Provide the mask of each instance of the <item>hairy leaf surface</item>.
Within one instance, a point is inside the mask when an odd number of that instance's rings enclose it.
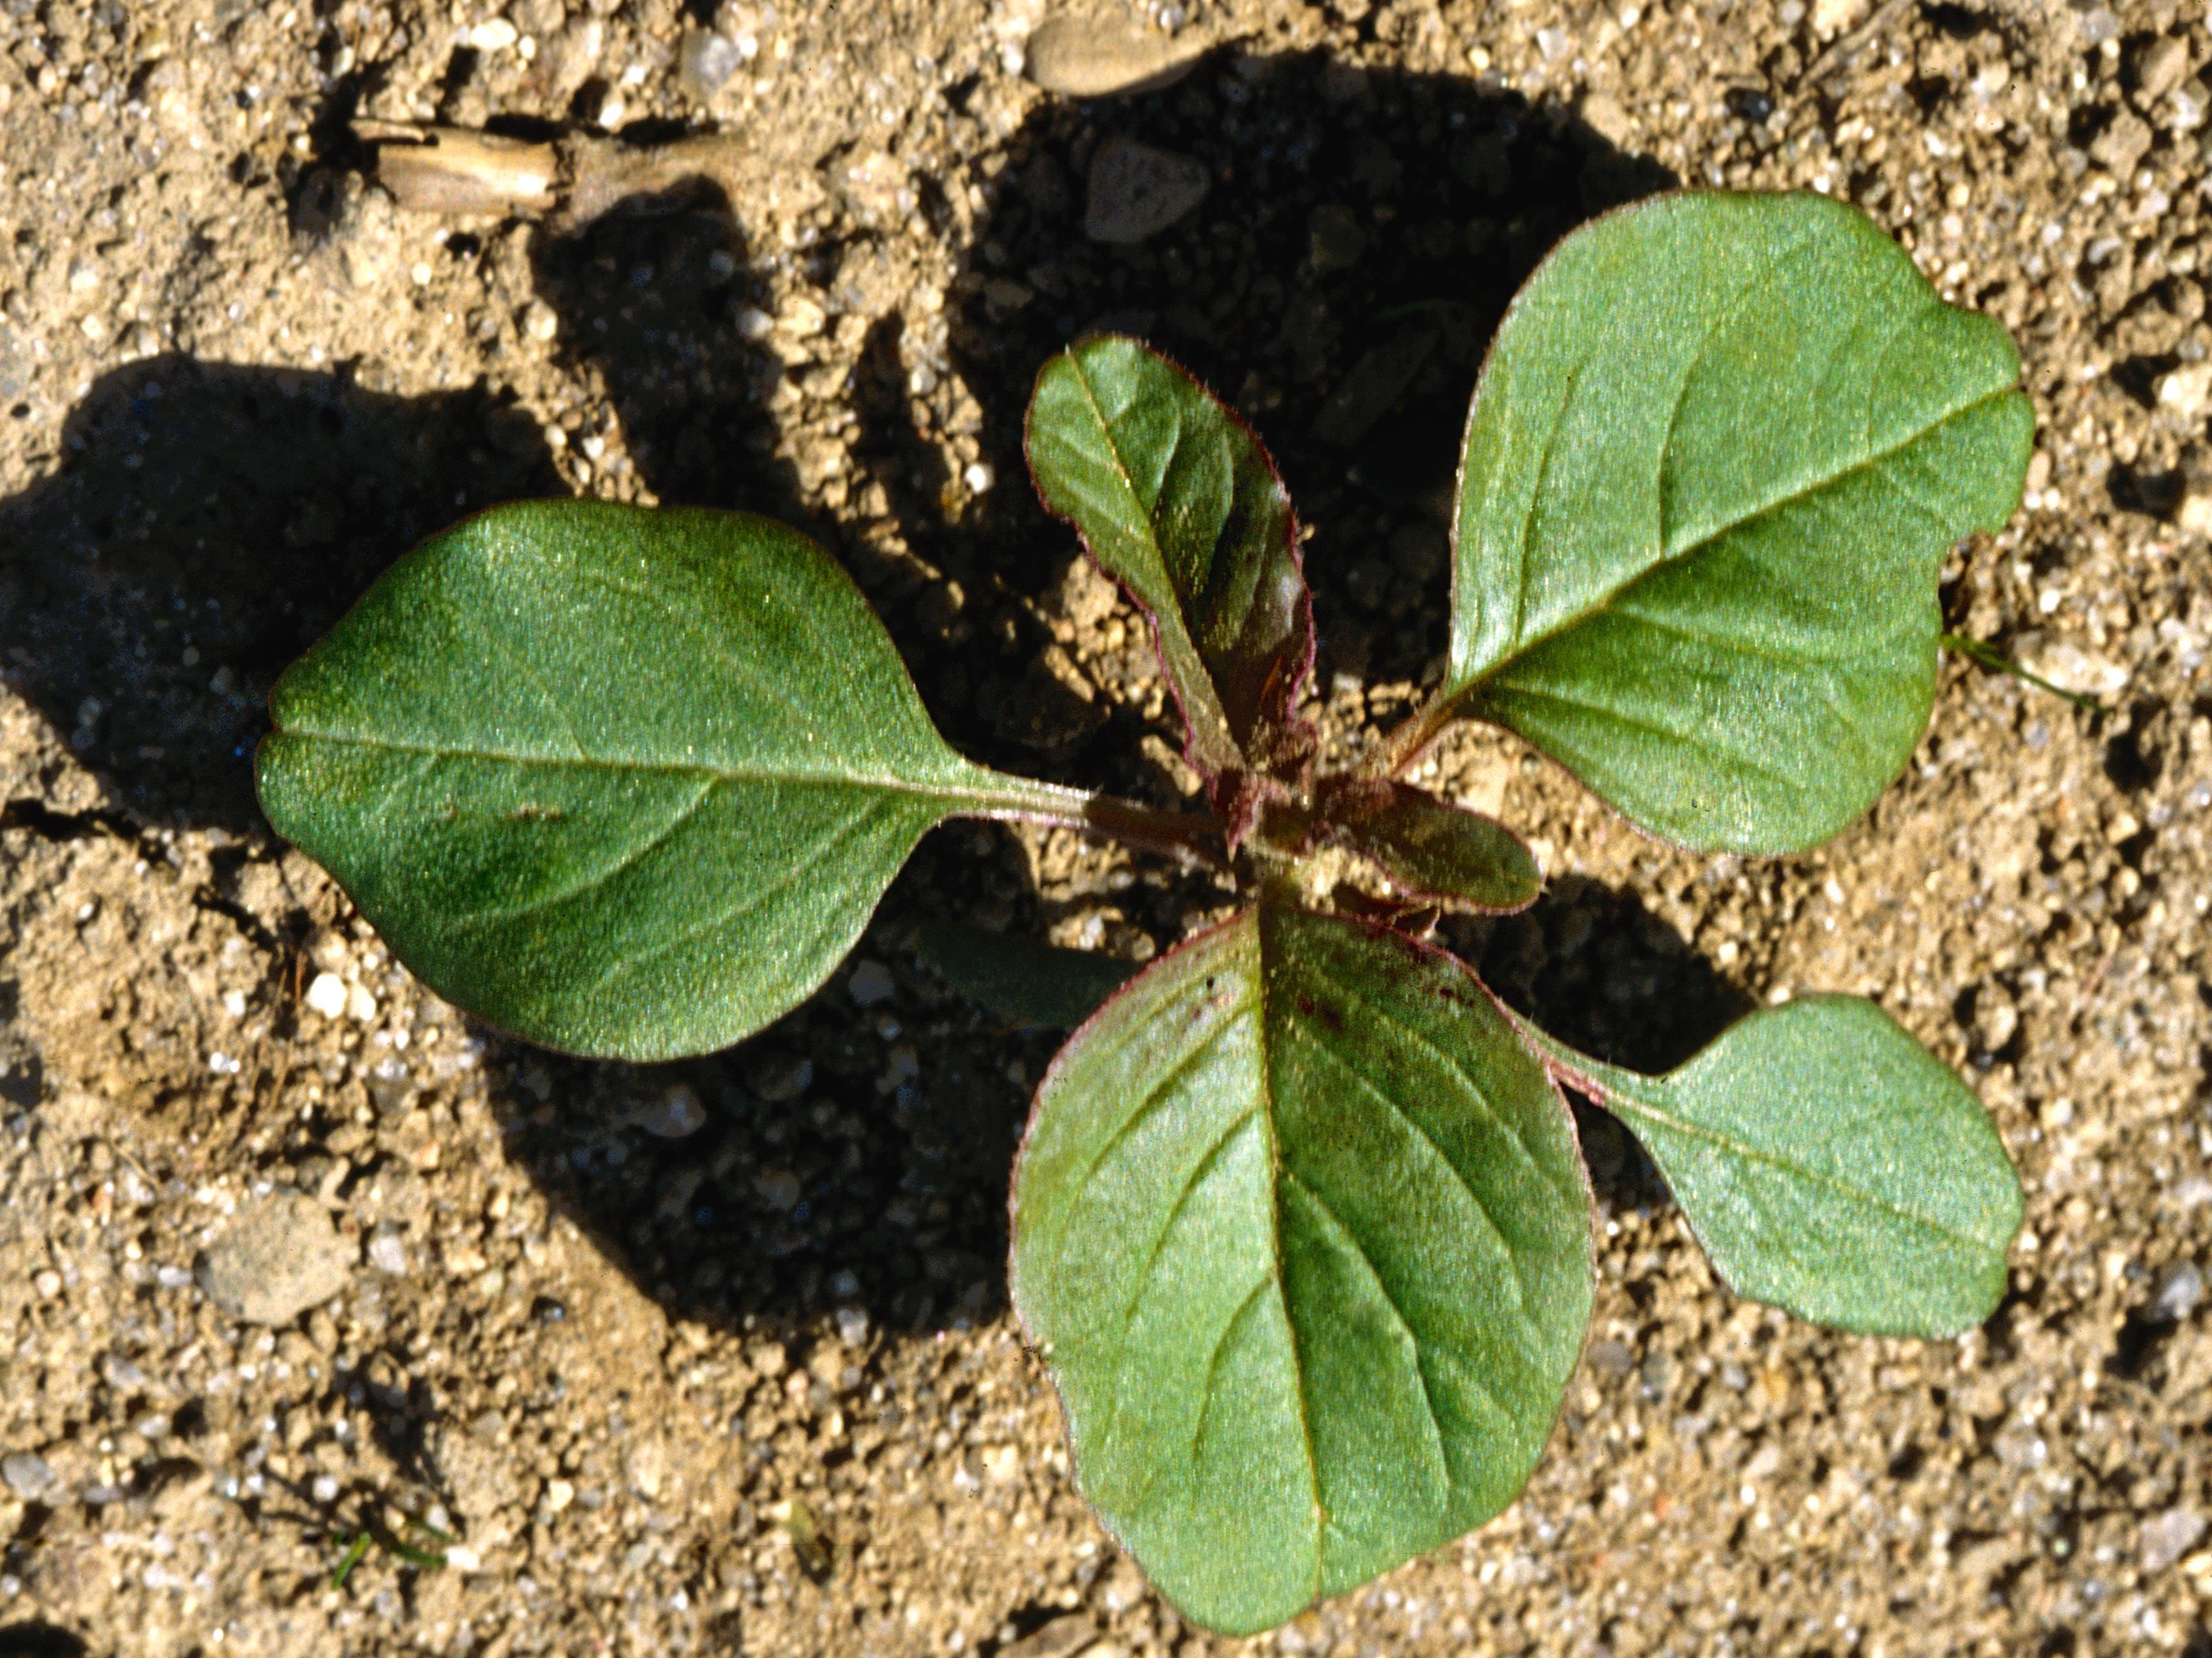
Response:
[[[1454,610],[1445,695],[1528,738],[1639,823],[1691,847],[1778,852],[1820,841],[1865,809],[1908,758],[1932,708],[1940,628],[1936,580],[1944,553],[1966,532],[2000,528],[2019,501],[2033,423],[2012,344],[1996,321],[1946,306],[1895,243],[1857,211],[1820,196],[1677,193],[1620,210],[1569,237],[1533,276],[1508,312],[1480,380],[1464,446],[1455,526]]]
[[[1652,1155],[1717,1268],[1738,1293],[1838,1328],[1873,1334],[1948,1338],[1978,1325],[1993,1312],[2008,1288],[2007,1254],[2024,1214],[2017,1177],[1989,1115],[1962,1082],[1875,1004],[1856,997],[1805,997],[1747,1017],[1683,1066],[1656,1078],[1602,1065],[1533,1033],[1534,1040],[1589,1081]]]
[[[1028,454],[1039,490],[1049,510],[1074,525],[1092,556],[1152,616],[1163,663],[1189,726],[1191,759],[1211,777],[1249,765],[1263,770],[1293,764],[1311,750],[1310,735],[1293,714],[1314,651],[1310,601],[1297,556],[1297,527],[1287,494],[1263,445],[1242,420],[1182,369],[1132,338],[1102,335],[1048,361],[1037,380],[1028,417]]]
[[[575,501],[517,504],[471,519],[403,558],[277,685],[258,781],[272,825],[332,872],[402,960],[441,994],[495,1024],[568,1052],[645,1059],[713,1050],[756,1030],[817,987],[856,938],[882,892],[923,832],[949,815],[1064,811],[1082,796],[989,772],[959,757],[935,732],[881,623],[829,556],[796,531],[746,515]]]
[[[1072,1039],[1041,1087],[1016,1176],[1012,1283],[1015,1304],[1059,1384],[1085,1492],[1165,1594],[1197,1622],[1234,1633],[1265,1628],[1480,1524],[1513,1498],[1546,1442],[1583,1339],[1591,1297],[1589,1204],[1568,1116],[1544,1072],[1460,963],[1395,934],[1344,920],[1262,906],[1205,933],[1148,968]]]
[[[1391,780],[1346,778],[1325,788],[1322,805],[1329,837],[1373,861],[1402,893],[1424,900],[1493,913],[1514,912],[1533,903],[1541,889],[1541,874],[1529,849],[1510,829],[1485,815],[1458,807],[1411,785]]]

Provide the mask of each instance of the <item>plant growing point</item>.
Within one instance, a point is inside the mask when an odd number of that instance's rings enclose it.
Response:
[[[1207,810],[1180,813],[1009,775],[968,762],[938,736],[878,620],[825,552],[791,530],[747,515],[536,502],[483,513],[409,554],[279,683],[258,775],[271,823],[334,873],[403,961],[442,996],[528,1039],[574,1053],[650,1060],[718,1048],[759,1029],[823,984],[921,835],[952,816],[1042,819],[1217,866],[1251,902],[1142,969],[934,929],[921,948],[952,983],[1039,1023],[1082,1022],[1040,1084],[1012,1180],[1012,1299],[1061,1396],[1082,1490],[1165,1594],[1193,1620],[1230,1633],[1261,1631],[1480,1524],[1513,1499],[1542,1453],[1584,1340],[1593,1289],[1590,1199],[1562,1087],[1602,1103],[1649,1149],[1718,1271],[1736,1292],[1850,1331],[1935,1338],[1973,1327],[2003,1296],[2021,1193],[1996,1129],[1966,1087],[1871,1002],[1813,995],[1751,1015],[1663,1078],[1613,1067],[1543,1035],[1425,935],[1441,908],[1508,913],[1536,901],[1541,872],[1513,832],[1403,780],[1447,723],[1474,717],[1513,730],[1648,831],[1690,847],[1783,853],[1821,841],[1865,811],[1911,754],[1933,706],[1941,560],[1962,535],[1998,529],[2018,502],[2033,426],[2013,348],[1996,324],[1945,304],[1879,229],[1826,197],[1684,193],[1620,210],[1564,240],[1508,311],[1476,386],[1458,480],[1448,663],[1431,698],[1358,768],[1331,773],[1304,714],[1316,629],[1289,496],[1257,434],[1182,371],[1133,339],[1090,338],[1044,365],[1029,415],[1027,446],[1041,495],[1150,618]]]

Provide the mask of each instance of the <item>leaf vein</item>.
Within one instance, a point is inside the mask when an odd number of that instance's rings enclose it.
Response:
[[[507,922],[558,907],[597,890],[658,850],[690,823],[718,786],[712,780],[704,780],[695,794],[666,823],[602,870],[590,872],[582,880],[556,891],[538,895],[520,904],[498,908],[475,910],[449,916],[449,923],[457,929],[473,929]]]
[[[1500,655],[1468,678],[1470,685],[1490,678],[1546,642],[1609,608],[1622,591],[1662,568],[1688,560],[1721,539],[1753,522],[1814,496],[1915,446],[1984,406],[2013,395],[2016,388],[2009,385],[1978,395],[1950,410],[1893,444],[1834,471],[1813,478],[1783,495],[1763,502],[1729,521],[1712,525],[1678,548],[1666,551],[1620,583],[1536,633],[1514,641],[1510,653]]]
[[[1322,1041],[1307,1027],[1294,1024],[1291,1029],[1305,1040],[1314,1051],[1331,1061],[1364,1091],[1376,1099],[1409,1128],[1443,1164],[1480,1217],[1486,1228],[1504,1252],[1517,1312],[1523,1324],[1533,1333],[1537,1326],[1529,1310],[1531,1292],[1522,1275],[1517,1254],[1497,1219],[1474,1189],[1464,1173],[1420,1124],[1350,1059]],[[1504,1125],[1488,1102],[1462,1074],[1462,1078],[1493,1121]]]
[[[1327,1222],[1348,1244],[1373,1280],[1376,1289],[1411,1348],[1415,1374],[1421,1386],[1425,1411],[1434,1441],[1437,1464],[1445,1488],[1447,1507],[1454,1484],[1444,1448],[1445,1434],[1422,1357],[1422,1343],[1411,1321],[1365,1245],[1316,1187],[1287,1167],[1283,1176],[1311,1199]],[[1478,1380],[1476,1385],[1497,1405],[1496,1395]]]
[[[1677,1116],[1620,1090],[1607,1090],[1633,1114],[1693,1140],[1699,1140],[1739,1157],[1798,1177],[1844,1198],[1859,1201],[1893,1218],[1970,1250],[1987,1252],[1993,1247],[1988,1242],[1957,1230],[1936,1218],[1912,1211],[1824,1170],[1796,1163],[1741,1139]]]

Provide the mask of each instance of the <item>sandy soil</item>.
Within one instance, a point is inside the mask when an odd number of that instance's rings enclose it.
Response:
[[[1594,210],[1669,181],[1826,189],[1863,205],[1948,292],[2013,329],[2041,418],[2026,510],[1946,573],[1948,620],[2103,698],[2099,713],[1954,664],[1916,763],[1866,822],[1803,858],[1702,860],[1649,842],[1508,741],[1464,732],[1441,756],[1442,785],[1528,828],[1553,880],[1534,913],[1454,935],[1506,993],[1586,1048],[1655,1067],[1683,1056],[1743,1008],[1808,987],[1870,993],[1978,1083],[2030,1194],[2010,1299],[1982,1332],[1941,1346],[1839,1338],[1735,1302],[1714,1282],[1648,1166],[1608,1121],[1587,1123],[1603,1212],[1594,1341],[1543,1470],[1498,1523],[1253,1645],[1280,1653],[1908,1655],[2212,1652],[2212,1359],[2201,1265],[2212,1234],[2212,587],[2203,5],[2005,1],[1881,6],[1863,50],[1820,55],[1871,17],[1863,3],[1196,0],[1170,20],[1224,44],[1172,89],[1088,103],[1047,94],[1021,74],[1036,0],[0,0],[0,1654],[1205,1654],[1231,1647],[1183,1628],[1091,1522],[1071,1487],[1051,1393],[1012,1332],[1002,1291],[1005,1175],[1049,1034],[1006,1031],[915,965],[914,924],[953,915],[1141,957],[1172,942],[1220,896],[1147,860],[990,827],[939,832],[893,890],[854,971],[734,1053],[654,1069],[558,1061],[485,1034],[412,984],[317,870],[272,842],[252,802],[249,757],[272,676],[414,537],[494,499],[563,491],[763,507],[810,525],[868,587],[953,740],[993,763],[1170,800],[1179,787],[1140,628],[1036,508],[1019,470],[1019,411],[1043,355],[1094,325],[1139,329],[1208,375],[1273,442],[1310,521],[1332,740],[1361,742],[1401,709],[1443,642],[1441,489],[1481,348],[1509,293],[1554,239]],[[708,199],[581,228],[403,215],[362,173],[355,117],[741,140]],[[1127,137],[1197,163],[1204,200],[1133,246],[1087,236],[1095,156]],[[411,1515],[460,1540],[442,1571],[377,1547],[332,1588],[347,1538]]]

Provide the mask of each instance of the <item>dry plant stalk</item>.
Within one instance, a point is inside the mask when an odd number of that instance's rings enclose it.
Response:
[[[565,229],[582,226],[622,204],[649,210],[707,184],[734,197],[741,146],[733,136],[708,133],[644,148],[581,133],[538,143],[450,126],[363,120],[354,123],[354,135],[375,150],[375,176],[404,210],[451,215],[518,216],[547,220]]]

